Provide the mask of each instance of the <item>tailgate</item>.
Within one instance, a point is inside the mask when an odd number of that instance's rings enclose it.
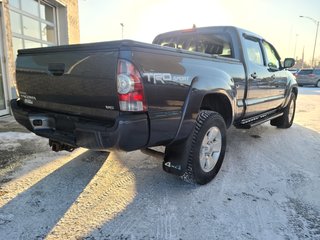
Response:
[[[118,54],[117,48],[95,50],[78,45],[78,48],[74,46],[54,47],[39,49],[31,49],[19,51],[16,68],[16,72],[17,86],[21,100],[27,105],[52,111],[84,116],[114,119],[119,113],[119,105],[116,82],[116,73]]]

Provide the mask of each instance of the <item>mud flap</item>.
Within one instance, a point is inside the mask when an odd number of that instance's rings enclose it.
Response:
[[[189,138],[175,143],[174,143],[166,147],[164,160],[163,163],[163,170],[169,173],[174,174],[179,176],[183,175],[186,170],[188,161],[189,152],[190,147]]]

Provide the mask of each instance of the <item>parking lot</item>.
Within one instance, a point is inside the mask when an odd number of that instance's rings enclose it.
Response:
[[[295,124],[288,130],[273,128],[269,123],[247,130],[229,129],[226,157],[220,172],[212,182],[204,186],[196,186],[185,183],[175,176],[162,172],[162,161],[143,154],[139,151],[127,153],[121,152],[95,152],[84,149],[78,149],[71,153],[57,153],[51,152],[46,140],[18,128],[10,117],[0,119],[0,185],[0,239],[198,239],[320,239],[320,89],[312,87],[299,88]]]

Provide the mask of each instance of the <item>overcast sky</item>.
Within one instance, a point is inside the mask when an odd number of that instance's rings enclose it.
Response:
[[[301,58],[303,46],[305,49],[305,60],[311,61],[314,43],[316,28],[316,24],[310,20],[305,18],[299,18],[300,15],[311,17],[320,21],[320,0],[238,0],[195,0],[191,1],[183,0],[126,0],[79,0],[80,28],[81,42],[90,42],[105,41],[121,39],[121,27],[120,23],[124,23],[124,38],[150,43],[157,34],[168,31],[189,28],[194,24],[198,27],[208,26],[229,25],[238,26],[252,31],[261,35],[275,46],[283,59],[286,57],[293,57],[296,45],[296,56]],[[316,58],[320,59],[320,35],[317,42]]]

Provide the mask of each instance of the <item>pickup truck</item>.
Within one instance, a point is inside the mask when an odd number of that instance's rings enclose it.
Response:
[[[288,57],[282,62],[274,46],[258,35],[243,29],[229,26],[213,27],[195,28],[170,32],[158,35],[151,44],[127,40],[32,49],[19,50],[16,65],[16,81],[19,98],[11,101],[11,106],[15,119],[28,129],[38,135],[49,139],[49,143],[54,151],[66,150],[71,151],[78,147],[99,150],[113,149],[126,151],[141,150],[148,154],[159,153],[152,147],[164,146],[163,161],[163,170],[178,175],[185,181],[200,184],[206,184],[216,176],[223,162],[226,146],[226,130],[233,125],[238,128],[248,128],[267,121],[279,128],[288,128],[293,124],[298,90],[294,76],[287,69],[294,65],[294,59]]]

